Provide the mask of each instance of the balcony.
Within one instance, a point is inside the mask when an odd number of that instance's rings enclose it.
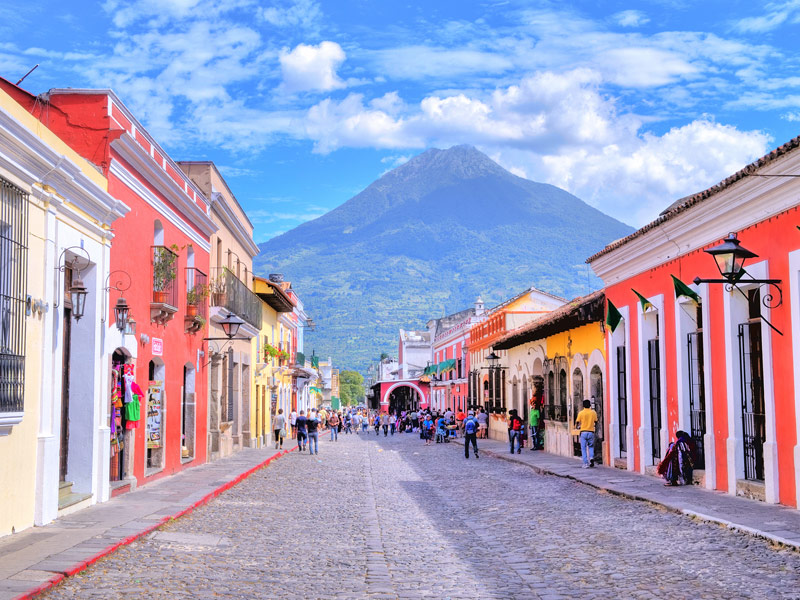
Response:
[[[163,246],[152,246],[152,285],[153,293],[151,303],[151,321],[163,325],[173,318],[178,309],[178,287],[175,283],[177,276],[177,261],[178,255],[170,248]]]
[[[262,314],[261,300],[232,272],[227,267],[215,268],[210,289],[212,306],[223,308],[233,313],[255,328],[261,330]]]
[[[197,268],[189,267],[186,270],[186,310],[184,318],[184,326],[187,333],[193,334],[203,329],[206,325],[208,316],[207,303],[207,299],[209,294],[208,279],[206,274]]]

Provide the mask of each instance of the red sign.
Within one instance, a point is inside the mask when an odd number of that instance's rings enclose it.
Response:
[[[163,340],[158,338],[152,338],[152,342],[151,346],[152,350],[152,354],[155,356],[163,356]]]

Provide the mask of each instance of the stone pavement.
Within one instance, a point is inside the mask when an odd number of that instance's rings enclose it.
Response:
[[[271,449],[247,449],[217,462],[188,469],[176,475],[159,480],[136,490],[64,517],[46,526],[32,528],[0,539],[0,600],[27,597],[84,568],[99,557],[126,543],[193,509],[239,481],[282,453]]]
[[[495,440],[478,440],[479,449],[488,455],[526,465],[539,473],[569,478],[610,493],[637,500],[645,501],[700,520],[717,523],[800,551],[800,510],[780,505],[773,505],[695,486],[664,487],[662,479],[604,466],[598,466],[592,469],[581,469],[581,459],[554,455],[546,452],[523,449],[521,453],[511,455],[508,443]],[[463,440],[457,439],[459,446]]]
[[[45,593],[47,599],[100,598],[342,599],[505,599],[710,598],[800,598],[800,554],[740,533],[588,487],[571,479],[539,474],[526,465],[483,456],[466,461],[458,444],[423,445],[416,435],[379,436],[342,435],[336,443],[321,435],[320,455],[292,452],[205,505],[122,548]]]

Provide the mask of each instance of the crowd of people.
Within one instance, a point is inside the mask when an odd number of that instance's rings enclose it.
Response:
[[[382,432],[384,436],[407,433],[418,433],[426,446],[436,443],[448,443],[451,438],[459,435],[464,438],[465,459],[470,457],[470,446],[475,459],[479,457],[477,440],[488,438],[489,416],[483,407],[466,411],[449,409],[442,411],[428,409],[381,412],[358,407],[338,411],[314,408],[308,411],[292,411],[287,420],[281,408],[273,419],[275,449],[283,448],[284,441],[289,435],[296,440],[299,449],[313,455],[319,452],[319,433],[325,426],[329,429],[331,442],[337,441],[340,434],[368,435],[372,429],[377,437]],[[692,485],[695,450],[691,435],[679,430],[657,470],[665,478],[665,485]],[[531,451],[542,450],[544,445],[540,410],[536,402],[531,401],[527,421],[514,408],[508,412],[507,423],[510,454],[519,453],[527,445]],[[594,452],[595,432],[598,416],[588,399],[575,417],[575,429],[580,441],[583,468],[594,468]]]

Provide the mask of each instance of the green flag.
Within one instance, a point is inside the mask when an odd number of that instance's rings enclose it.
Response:
[[[638,298],[642,308],[642,312],[647,312],[647,310],[654,307],[650,301],[641,294],[635,290],[636,289],[631,288]]]
[[[695,292],[687,285],[673,275],[671,275],[673,280],[675,295],[676,299],[681,296],[687,297],[691,299],[697,303],[701,302],[699,295]]]
[[[607,300],[608,307],[607,308],[607,313],[606,324],[611,328],[612,334],[616,328],[621,320],[622,316],[620,312],[610,300]]]

